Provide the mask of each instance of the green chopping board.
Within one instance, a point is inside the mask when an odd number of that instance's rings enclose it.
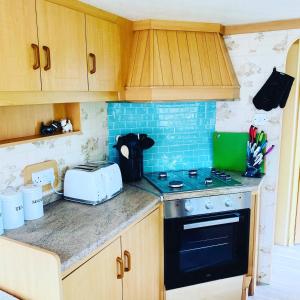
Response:
[[[246,170],[247,150],[247,143],[249,136],[247,132],[238,133],[236,132],[214,132],[213,137],[213,167],[219,169],[223,170],[238,171],[243,172]]]

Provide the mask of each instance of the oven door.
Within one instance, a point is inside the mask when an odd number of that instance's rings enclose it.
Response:
[[[169,219],[164,219],[165,255],[165,285],[167,290],[209,281],[219,279],[240,275],[247,273],[248,261],[249,236],[250,212],[249,208],[236,211],[197,216]]]

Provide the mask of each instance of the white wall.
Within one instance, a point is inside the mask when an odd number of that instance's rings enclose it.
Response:
[[[248,131],[254,116],[257,111],[251,101],[270,74],[274,66],[280,71],[284,71],[286,58],[289,47],[296,39],[300,38],[300,29],[270,32],[246,34],[227,36],[225,41],[241,86],[241,97],[240,101],[232,102],[217,102],[216,131]],[[270,112],[266,112],[267,120],[265,126],[261,127],[267,133],[269,144],[274,144],[277,146],[267,160],[266,174],[261,191],[261,208],[259,242],[259,272],[258,270],[259,281],[263,283],[269,283],[271,279],[271,270],[272,248],[274,241],[274,229],[276,206],[276,199],[278,175],[280,143],[282,110],[279,108]]]
[[[82,103],[81,107],[82,135],[78,135],[58,138],[45,141],[40,141],[14,146],[0,148],[0,191],[9,186],[17,187],[23,184],[23,180],[22,171],[26,165],[37,163],[47,160],[55,159],[58,163],[60,175],[69,166],[83,162],[87,160],[101,160],[106,159],[107,153],[107,110],[106,103]]]

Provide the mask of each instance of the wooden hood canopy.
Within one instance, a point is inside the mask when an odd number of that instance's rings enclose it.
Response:
[[[239,93],[240,87],[238,82],[222,36],[223,27],[219,24],[146,20],[148,21],[142,21],[134,22],[134,35],[130,62],[124,98],[130,101],[173,100],[202,100],[235,99],[239,98]]]

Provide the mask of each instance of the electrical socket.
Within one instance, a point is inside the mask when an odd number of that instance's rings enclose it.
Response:
[[[267,121],[267,117],[266,113],[256,113],[254,116],[253,121],[253,125],[258,126],[263,126],[265,125]]]
[[[52,182],[54,183],[55,179],[54,170],[53,168],[48,168],[50,169],[44,169],[44,170],[33,173],[32,174],[32,182],[37,185],[42,186],[49,184]]]

